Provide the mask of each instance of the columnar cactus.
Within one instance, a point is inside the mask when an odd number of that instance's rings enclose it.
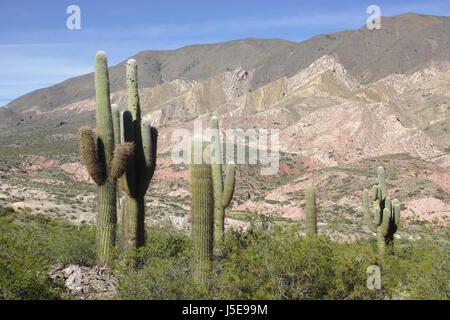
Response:
[[[193,245],[193,259],[191,268],[194,279],[199,282],[205,284],[209,270],[210,270],[213,253],[213,234],[214,204],[211,165],[206,162],[202,155],[207,143],[201,135],[195,135],[191,142],[190,180],[191,188],[191,229]]]
[[[374,221],[373,223],[369,211],[369,194],[367,189],[364,189],[363,194],[363,207],[365,219],[368,227],[372,232],[376,233],[378,250],[379,255],[385,255],[388,248],[392,253],[393,251],[394,233],[396,232],[399,226],[400,218],[400,204],[397,199],[391,200],[389,196],[387,196],[387,191],[384,168],[380,166],[377,168],[378,184],[373,186],[372,191],[374,210]]]
[[[123,246],[123,235],[122,231],[123,221],[121,221],[121,210],[122,212],[121,203],[121,198],[120,191],[121,190],[117,189],[116,196],[116,206],[117,216],[116,239],[116,245],[122,248]],[[112,115],[114,134],[114,141],[115,145],[119,145],[121,143],[120,136],[120,115],[119,106],[116,104],[112,104],[111,107],[112,111]]]
[[[123,249],[123,248],[125,237],[126,206],[126,198],[127,197],[123,196],[119,199],[118,198],[117,206],[118,204],[117,213],[117,226],[116,239],[117,247]]]
[[[127,65],[127,78],[128,100],[129,110],[125,110],[121,115],[120,122],[120,138],[123,143],[129,142],[133,142],[135,146],[135,155],[130,160],[125,173],[119,182],[119,187],[126,193],[125,244],[125,249],[130,250],[144,245],[144,226],[145,214],[144,197],[154,173],[156,164],[157,134],[156,128],[152,127],[148,119],[142,119],[141,114],[138,91],[137,74],[137,65],[135,59],[129,59]]]
[[[132,155],[134,146],[130,143],[119,144],[115,146],[112,112],[110,101],[109,80],[106,54],[100,50],[95,57],[95,78],[97,131],[96,138],[93,130],[86,126],[81,127],[78,132],[79,145],[82,158],[88,172],[93,180],[97,184],[98,198],[97,235],[97,264],[100,266],[108,266],[110,262],[110,250],[115,245],[116,231],[116,181],[125,170],[129,159]]]
[[[316,197],[316,193],[314,188],[313,185],[308,185],[305,191],[305,202],[306,204],[305,208],[306,232],[306,236],[309,237],[316,235],[317,235],[317,220]]]
[[[223,181],[222,170],[222,160],[221,147],[220,134],[218,122],[218,118],[214,116],[211,119],[211,164],[214,195],[214,240],[217,253],[220,253],[223,239],[224,229],[225,208],[229,205],[233,196],[235,185],[235,167],[234,162],[231,162],[227,165],[225,178],[225,182]]]

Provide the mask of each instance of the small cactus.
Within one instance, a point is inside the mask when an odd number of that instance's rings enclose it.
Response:
[[[226,169],[225,182],[222,175],[222,160],[221,147],[220,134],[218,122],[218,118],[214,116],[211,119],[211,142],[212,146],[211,151],[211,164],[214,195],[214,239],[216,251],[219,255],[221,250],[223,240],[224,230],[225,209],[230,203],[233,196],[235,185],[235,167],[234,162],[229,162]]]
[[[376,233],[378,252],[381,256],[385,255],[387,250],[393,253],[394,235],[399,226],[400,220],[400,204],[397,199],[391,200],[387,193],[384,168],[380,166],[377,169],[378,185],[374,185],[372,189],[372,193],[374,209],[374,220],[373,222],[369,212],[369,193],[367,189],[364,189],[363,194],[363,207],[365,219],[368,227],[372,232]]]
[[[101,51],[96,54],[95,61],[95,79],[97,135],[87,126],[82,126],[78,131],[79,147],[81,156],[89,174],[93,180],[97,184],[98,198],[97,235],[97,264],[100,266],[108,266],[110,263],[111,248],[115,245],[117,216],[116,207],[116,180],[125,170],[129,159],[133,152],[134,147],[131,143],[115,144],[115,135],[113,121],[113,108],[110,103],[109,79],[106,54]]]
[[[213,253],[213,230],[214,208],[213,185],[211,165],[206,163],[202,156],[197,158],[195,155],[202,155],[208,143],[201,135],[195,135],[191,142],[190,180],[191,190],[191,229],[193,245],[193,256],[192,267],[193,279],[205,285],[211,264]]]
[[[316,196],[316,192],[313,185],[308,185],[305,191],[305,212],[306,236],[309,237],[317,235],[317,219]]]

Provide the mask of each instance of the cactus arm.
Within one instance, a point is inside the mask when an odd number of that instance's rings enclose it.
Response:
[[[394,223],[395,227],[394,232],[399,228],[400,220],[400,206],[399,202],[394,200]]]
[[[374,201],[378,199],[379,198],[378,195],[378,186],[376,185],[375,184],[372,188],[372,193]]]
[[[222,162],[221,145],[220,136],[220,132],[218,122],[218,118],[214,115],[211,119],[210,124],[211,140],[212,148],[211,152],[212,156],[212,164],[221,164]]]
[[[134,136],[132,120],[132,115],[129,110],[125,110],[121,115],[120,120],[120,131],[121,143],[134,142]],[[121,176],[118,182],[119,186],[126,194],[130,196],[135,194],[135,165],[129,165],[125,174]],[[133,155],[128,160],[129,164],[133,164],[135,159]],[[136,145],[134,148],[136,151]]]
[[[382,189],[380,185],[378,183],[377,188],[377,199],[381,200],[382,196]]]
[[[191,230],[193,245],[193,263],[192,267],[193,277],[196,281],[205,284],[211,264],[213,245],[213,231],[214,205],[211,166],[205,163],[202,156],[202,163],[196,163],[195,151],[199,151],[197,146],[201,145],[203,150],[207,144],[203,137],[197,135],[193,137],[191,145],[190,179],[191,187],[191,220],[192,226]]]
[[[114,141],[115,145],[116,145],[120,144],[121,140],[121,138],[120,133],[121,135],[120,128],[120,113],[119,108],[117,104],[113,104],[111,105],[112,115],[113,124],[114,134]]]
[[[137,63],[135,59],[129,59],[127,62],[126,75],[127,79],[127,83],[128,105],[129,109],[131,112],[133,117],[133,121],[137,121],[140,122],[141,118],[141,113],[140,108],[138,91],[137,74]]]
[[[100,162],[97,151],[94,138],[94,133],[88,126],[82,126],[78,131],[78,136],[80,153],[82,157],[83,162],[90,176],[97,185],[102,185],[106,179],[106,173],[102,162]]]
[[[132,142],[134,138],[133,126],[132,119],[132,115],[130,111],[129,110],[125,110],[120,116],[120,134],[121,142]]]
[[[312,235],[317,235],[317,219],[316,198],[316,194],[313,185],[308,185],[305,191],[305,199],[306,205],[305,209],[306,217],[306,236],[309,237],[314,236]]]
[[[127,166],[128,162],[128,158],[134,151],[134,146],[130,143],[121,145],[121,130],[120,125],[121,117],[118,105],[116,103],[111,105],[114,134],[114,140],[115,146],[114,153],[111,166],[111,174],[114,179],[118,179],[124,172]]]
[[[374,206],[376,207],[380,207],[380,203],[382,202],[382,189],[380,185],[377,185],[377,197],[378,198],[374,199]]]
[[[391,200],[389,196],[388,195],[385,199],[384,208],[387,208],[389,213],[390,215],[392,211],[392,204]],[[383,214],[384,216],[384,213]]]
[[[374,195],[373,204],[374,208],[381,208],[380,205],[381,201],[381,196],[382,192],[381,191],[381,187],[378,185],[374,185],[373,187],[373,191],[375,195],[376,193],[376,198]],[[375,224],[376,226],[380,224],[381,222],[381,214],[379,220],[377,220],[376,211],[375,214]]]
[[[382,220],[381,211],[379,207],[375,208],[374,217],[375,215],[375,225],[378,226],[380,225]]]
[[[386,237],[388,235],[390,224],[390,220],[391,212],[387,209],[389,208],[385,208],[383,211],[383,215],[382,222],[380,226],[381,228],[381,232],[383,236],[384,237]]]
[[[230,162],[227,166],[226,170],[226,174],[224,186],[224,190],[222,195],[221,204],[223,208],[226,208],[230,203],[232,199],[235,186],[235,167],[234,162]]]
[[[129,159],[133,157],[134,153],[134,143],[130,142],[126,142],[116,146],[111,164],[111,176],[115,181],[122,176],[125,172],[128,166]]]
[[[368,190],[366,189],[364,189],[363,194],[363,206],[364,216],[368,227],[370,231],[376,233],[376,228],[372,221],[372,220],[369,213],[369,201]]]
[[[154,173],[156,165],[156,159],[157,137],[157,132],[156,128],[152,127],[149,120],[144,118],[142,122],[141,128],[143,152],[143,159],[142,168],[138,168],[141,176],[139,180],[140,184],[138,188],[140,195],[144,195],[147,190]]]
[[[377,174],[379,182],[379,185],[381,189],[381,200],[383,200],[386,198],[387,194],[387,190],[385,176],[385,172],[383,167],[381,166],[380,165],[377,169]]]

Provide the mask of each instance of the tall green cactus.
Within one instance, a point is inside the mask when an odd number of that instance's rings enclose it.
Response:
[[[81,156],[89,174],[97,185],[98,197],[97,236],[97,264],[100,266],[109,266],[111,258],[110,256],[111,248],[115,245],[116,235],[116,180],[123,173],[132,154],[134,147],[132,143],[127,143],[115,145],[113,118],[113,110],[110,103],[109,79],[106,54],[100,50],[96,55],[95,60],[95,78],[97,131],[96,140],[93,130],[86,126],[81,127],[78,132],[79,146]]]
[[[208,143],[201,135],[195,135],[191,142],[190,180],[191,188],[191,229],[193,245],[193,259],[191,267],[194,279],[199,282],[205,284],[211,264],[213,253],[213,228],[214,210],[213,185],[211,165],[206,162],[203,157],[203,153]]]
[[[116,194],[116,210],[117,214],[116,235],[116,244],[119,248],[123,248],[123,237],[122,230],[123,222],[121,219],[121,213],[122,211],[120,199],[121,199],[120,191],[121,190],[117,189]],[[112,113],[112,117],[114,133],[114,141],[115,145],[119,145],[121,143],[120,138],[120,112],[119,107],[116,103],[111,105]]]
[[[308,185],[305,191],[305,201],[306,207],[305,205],[306,235],[307,237],[311,237],[317,234],[317,220],[316,197],[316,192],[313,185]]]
[[[374,185],[372,191],[374,209],[374,221],[373,223],[369,211],[369,194],[367,189],[364,189],[363,194],[363,207],[365,219],[368,227],[372,232],[376,233],[378,250],[379,255],[385,255],[387,250],[393,253],[394,235],[399,226],[400,220],[400,204],[397,199],[391,200],[389,196],[387,196],[387,191],[384,168],[380,166],[377,169],[378,185]]]
[[[211,164],[214,195],[214,239],[216,252],[220,254],[222,245],[224,230],[225,209],[229,204],[233,196],[235,185],[235,167],[234,162],[229,162],[226,169],[225,182],[224,182],[222,174],[222,160],[221,147],[220,134],[218,122],[218,118],[214,116],[211,119]]]
[[[142,246],[145,240],[144,230],[145,212],[144,198],[156,167],[157,132],[156,128],[152,127],[148,119],[142,119],[141,114],[138,91],[137,74],[137,65],[135,59],[129,59],[127,65],[127,70],[126,74],[128,94],[128,102],[129,110],[125,110],[120,117],[120,138],[123,143],[129,142],[133,142],[135,146],[135,156],[128,162],[130,162],[125,173],[119,182],[119,186],[126,194],[125,245],[125,249],[130,250]]]

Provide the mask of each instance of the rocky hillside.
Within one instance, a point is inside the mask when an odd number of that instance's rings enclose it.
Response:
[[[324,225],[339,216],[362,223],[361,191],[375,182],[376,165],[386,167],[389,191],[401,200],[407,224],[419,220],[446,226],[450,216],[450,18],[411,14],[382,18],[382,29],[370,31],[364,26],[357,30],[317,36],[300,43],[281,40],[247,39],[209,45],[195,45],[172,51],[144,51],[133,57],[138,61],[141,105],[145,114],[159,130],[157,170],[147,198],[149,221],[169,216],[173,223],[182,226],[187,224],[189,190],[187,166],[171,163],[170,153],[178,142],[171,139],[173,130],[183,128],[193,132],[195,121],[201,121],[205,129],[212,114],[219,116],[224,136],[226,129],[279,129],[281,158],[278,173],[273,176],[261,176],[258,165],[238,166],[237,186],[231,210],[275,214],[291,219],[300,219],[303,214],[303,190],[308,182],[317,185],[321,211],[320,219]],[[88,74],[23,96],[0,110],[0,201],[47,210],[51,202],[57,202],[50,214],[64,213],[68,218],[78,221],[93,218],[93,188],[80,162],[75,133],[82,123],[94,124],[95,108],[93,74]],[[123,63],[110,68],[112,92],[111,100],[122,108],[126,108],[125,67]],[[229,219],[229,225],[237,222]]]
[[[151,51],[143,51],[133,56],[140,66],[139,81],[142,88],[150,88],[166,82],[181,79],[203,81],[215,75],[242,67],[246,70],[253,70],[253,75],[249,85],[252,90],[284,76],[292,76],[324,55],[333,55],[347,69],[350,74],[364,84],[374,82],[391,74],[404,73],[420,70],[427,64],[434,60],[440,61],[449,59],[450,18],[413,14],[405,14],[397,16],[382,18],[383,29],[370,31],[364,26],[357,30],[348,30],[331,34],[321,34],[299,43],[278,39],[245,39],[206,45],[196,45],[184,47],[177,50]],[[79,101],[94,96],[93,81],[93,74],[89,74],[70,79],[51,87],[35,91],[21,97],[10,103],[6,108],[16,112],[35,107],[46,110]],[[125,82],[122,76],[125,61],[110,69],[111,90],[118,91],[125,88]]]

